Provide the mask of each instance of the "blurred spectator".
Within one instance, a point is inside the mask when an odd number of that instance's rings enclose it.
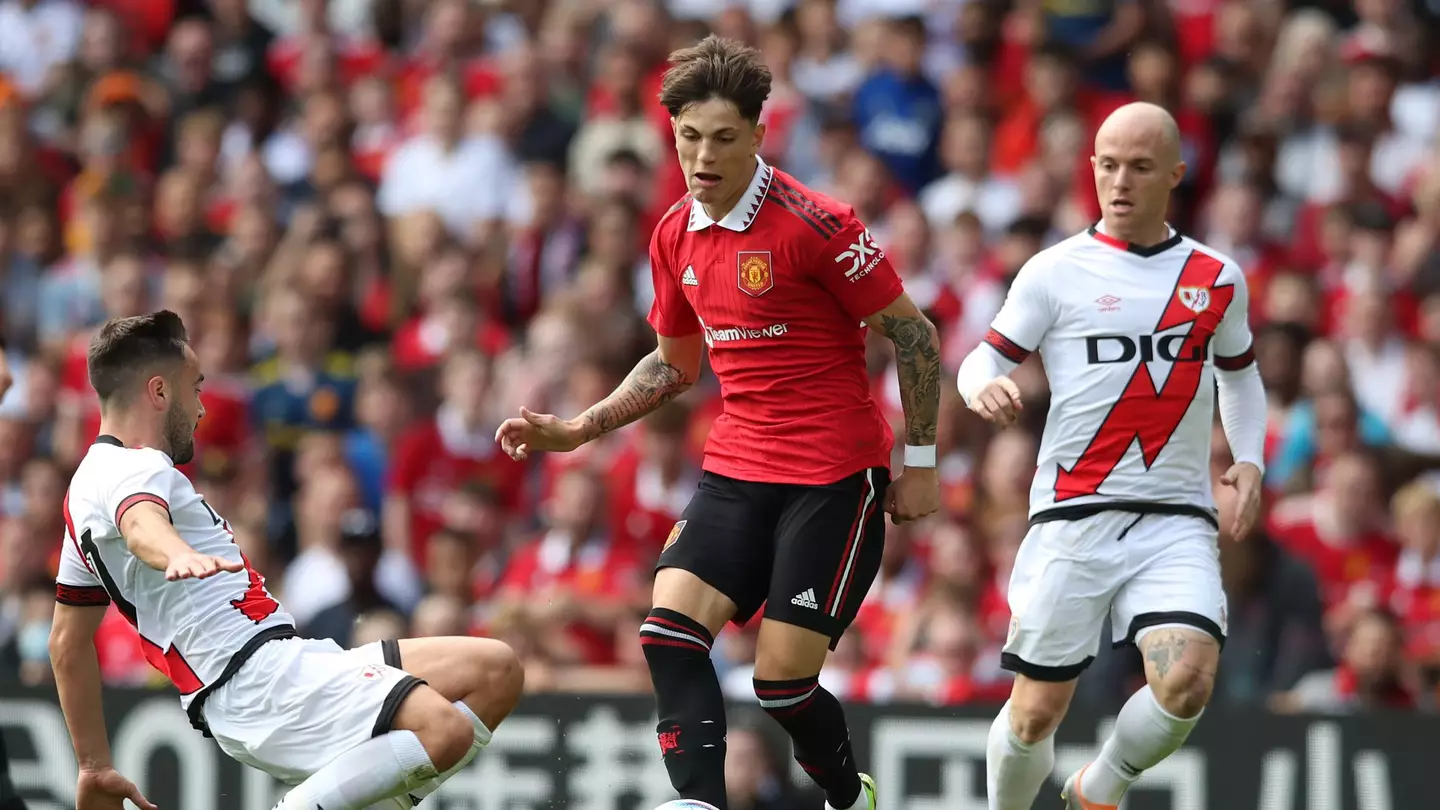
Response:
[[[79,42],[83,23],[84,7],[74,0],[4,0],[0,5],[0,71],[8,75],[22,94],[28,97],[41,97],[45,95],[56,68],[71,60]]]
[[[429,536],[443,524],[442,509],[447,493],[468,483],[482,483],[499,493],[502,505],[509,510],[519,506],[523,481],[494,442],[494,431],[500,421],[491,404],[493,364],[487,357],[473,350],[461,350],[450,356],[442,368],[440,377],[441,403],[433,416],[413,426],[400,437],[390,469],[384,515],[387,546],[414,558],[423,568]]]
[[[603,665],[616,660],[615,629],[627,612],[649,595],[642,592],[642,568],[634,551],[615,541],[606,526],[604,488],[597,474],[578,469],[562,474],[545,506],[547,531],[519,548],[509,562],[496,593],[495,625],[517,625],[534,638],[552,661]]]
[[[1387,589],[1399,549],[1387,532],[1380,471],[1374,458],[1355,451],[1344,451],[1329,463],[1314,494],[1296,495],[1277,504],[1267,529],[1280,545],[1310,565],[1319,582],[1322,600],[1328,610],[1349,604],[1376,605]]]
[[[777,810],[794,806],[795,798],[790,794],[793,790],[790,780],[786,778],[782,761],[758,721],[749,723],[731,723],[727,730],[727,753],[725,765],[725,783],[727,798],[734,810]]]
[[[325,609],[348,599],[354,589],[353,578],[363,574],[350,562],[367,562],[363,555],[378,533],[370,514],[357,509],[357,495],[352,478],[343,470],[327,464],[308,475],[301,488],[297,513],[297,533],[299,553],[284,571],[282,590],[286,608],[301,625],[306,625]],[[414,568],[402,557],[391,554],[382,558],[384,565],[372,565],[373,587],[364,589],[361,599],[382,598],[386,604],[412,606],[419,596],[413,582]],[[347,547],[360,553],[345,554]]]
[[[938,91],[920,71],[920,62],[926,37],[924,20],[916,16],[889,21],[881,54],[882,64],[855,92],[854,115],[861,143],[881,159],[898,184],[913,194],[940,175],[938,152],[943,115]]]
[[[307,637],[332,639],[344,649],[352,646],[350,636],[359,617],[375,611],[403,612],[381,594],[377,586],[377,569],[382,557],[383,545],[378,522],[373,515],[356,510],[348,512],[341,517],[339,542],[336,551],[346,576],[347,595],[344,599],[323,607],[302,628]]]
[[[1272,709],[1284,712],[1314,712],[1340,714],[1373,709],[1410,710],[1416,708],[1416,695],[1402,672],[1401,637],[1394,618],[1384,612],[1370,611],[1358,616],[1345,641],[1337,668],[1308,674],[1290,691],[1276,695],[1271,702]]]
[[[466,133],[463,119],[465,94],[456,82],[438,76],[425,84],[422,132],[401,143],[386,163],[377,196],[378,209],[387,216],[399,216],[421,210],[433,210],[441,215],[453,238],[476,245],[487,235],[486,228],[508,217],[520,196],[518,169],[500,140],[492,135]]]

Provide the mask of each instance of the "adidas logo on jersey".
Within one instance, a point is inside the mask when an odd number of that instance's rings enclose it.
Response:
[[[818,609],[818,605],[813,588],[810,588],[805,591],[795,596],[791,599],[791,603],[798,606],[813,609]]]
[[[692,266],[687,266],[683,272],[682,277],[682,284],[686,286],[698,286],[698,279]]]

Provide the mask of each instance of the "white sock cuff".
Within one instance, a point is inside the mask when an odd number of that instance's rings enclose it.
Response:
[[[1205,712],[1204,708],[1192,718],[1184,718],[1171,714],[1160,704],[1151,687],[1147,684],[1142,689],[1149,701],[1151,708],[1164,718],[1174,724],[1186,727],[1196,725]]]
[[[489,744],[493,736],[492,732],[474,712],[469,706],[462,701],[455,701],[453,705],[469,720],[474,728],[474,743],[483,748]]]
[[[437,775],[436,767],[416,734],[409,730],[395,730],[387,735],[394,753],[402,770],[409,775],[411,779],[429,779]]]

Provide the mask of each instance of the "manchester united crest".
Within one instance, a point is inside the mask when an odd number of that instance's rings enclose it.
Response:
[[[738,286],[747,294],[757,297],[769,291],[774,285],[771,257],[771,251],[741,251],[737,253],[738,271]]]
[[[688,520],[680,520],[674,524],[662,548],[662,551],[674,544],[682,532]]]

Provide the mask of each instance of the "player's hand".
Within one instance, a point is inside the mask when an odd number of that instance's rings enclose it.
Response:
[[[76,796],[76,810],[124,810],[126,798],[142,810],[158,810],[157,806],[146,799],[140,792],[137,786],[112,768],[96,770],[83,770],[79,773]]]
[[[167,564],[165,574],[167,581],[175,581],[185,579],[204,579],[222,572],[238,573],[245,570],[244,561],[234,561],[219,557],[203,554],[192,550],[170,559]]]
[[[913,468],[907,467],[891,484],[887,491],[884,509],[891,517],[891,522],[897,525],[922,518],[938,511],[940,503],[940,490],[937,470],[933,468]]]
[[[969,399],[969,408],[990,423],[1003,427],[1013,424],[1023,409],[1020,390],[1008,376],[999,376],[986,383],[976,394]]]
[[[1246,461],[1232,465],[1220,478],[1222,484],[1235,488],[1237,492],[1236,508],[1231,530],[1231,535],[1234,540],[1239,541],[1246,539],[1257,520],[1260,512],[1263,481],[1262,473],[1255,464]]]
[[[504,452],[514,460],[524,460],[534,451],[569,452],[584,444],[586,437],[582,426],[573,420],[564,420],[549,414],[537,414],[521,406],[519,417],[506,419],[497,430],[495,438]]]

